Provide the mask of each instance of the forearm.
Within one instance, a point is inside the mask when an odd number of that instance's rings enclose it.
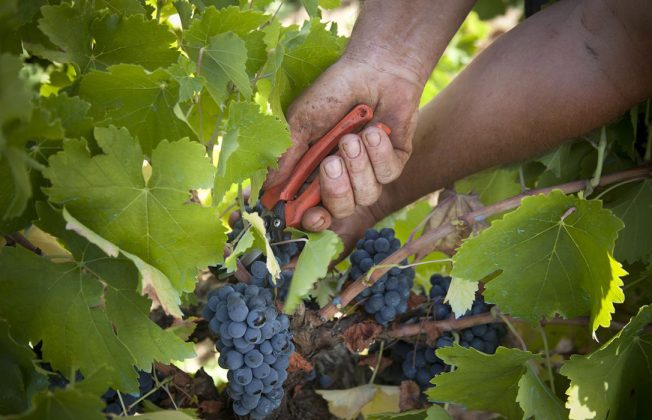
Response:
[[[569,139],[587,132],[615,118],[632,106],[652,95],[652,67],[649,46],[637,42],[650,34],[632,33],[630,26],[608,14],[612,11],[602,3],[565,1],[550,7],[499,39],[464,70],[456,80],[421,111],[413,145],[414,151],[401,178],[386,188],[379,204],[379,215],[387,214],[426,194],[473,173],[492,166],[516,161],[545,152]]]
[[[393,67],[410,70],[414,83],[420,85],[424,84],[449,42],[460,26],[471,9],[476,0],[365,0],[357,20],[348,46],[343,58],[369,64],[378,70],[391,72]]]

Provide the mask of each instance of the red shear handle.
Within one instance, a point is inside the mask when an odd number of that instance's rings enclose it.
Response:
[[[285,206],[285,220],[286,226],[298,228],[301,226],[301,220],[305,212],[309,209],[316,206],[321,202],[320,185],[319,177],[315,177],[306,190],[302,192],[300,196],[295,200],[287,202]],[[388,134],[389,136],[392,130],[387,126],[381,123],[376,125]]]
[[[343,135],[355,132],[359,130],[373,118],[373,109],[367,105],[360,104],[355,107],[325,135],[315,143],[301,159],[296,166],[294,171],[286,183],[278,185],[265,191],[261,199],[262,204],[268,209],[272,209],[278,201],[282,200],[287,201],[292,200],[310,175],[327,155],[336,147],[340,139]]]

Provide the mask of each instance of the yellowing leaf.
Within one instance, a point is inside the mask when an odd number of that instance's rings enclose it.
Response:
[[[280,276],[281,270],[277,260],[274,256],[271,246],[267,237],[263,219],[256,213],[243,213],[243,218],[249,222],[251,226],[249,230],[255,238],[256,242],[254,246],[259,249],[263,249],[263,254],[267,256],[266,263],[267,269],[274,279],[278,279]]]
[[[344,248],[341,240],[338,235],[331,231],[327,230],[319,233],[308,233],[308,240],[299,257],[288,292],[285,304],[284,311],[289,314],[293,312],[301,300],[313,286],[316,281],[326,276],[330,261],[340,254]]]
[[[366,409],[372,409],[374,406],[387,408],[388,404],[394,411],[398,411],[398,403],[399,391],[398,387],[371,385],[364,385],[358,387],[341,390],[315,390],[328,402],[329,410],[335,417],[346,419],[354,419]],[[376,405],[381,403],[381,407]],[[379,401],[381,399],[386,401]]]
[[[460,317],[466,313],[471,308],[476,296],[476,292],[478,289],[478,283],[453,278],[444,301],[449,303],[456,317]]]

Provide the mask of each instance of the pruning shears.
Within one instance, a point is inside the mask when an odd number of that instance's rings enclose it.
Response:
[[[358,104],[322,137],[313,144],[300,160],[286,183],[280,184],[265,191],[260,200],[265,210],[263,217],[268,230],[280,232],[286,227],[299,227],[304,213],[309,209],[319,204],[321,200],[319,176],[315,176],[307,187],[301,193],[300,190],[322,161],[336,149],[340,139],[346,134],[359,132],[373,117],[373,109],[365,104]],[[380,122],[377,126],[384,130],[389,136],[391,129]]]

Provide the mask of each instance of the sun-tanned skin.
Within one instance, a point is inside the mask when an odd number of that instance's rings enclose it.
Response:
[[[350,135],[342,139],[341,148],[345,151],[350,143],[363,141],[358,158],[348,159],[345,153],[327,158],[320,168],[323,207],[312,208],[304,217],[303,224],[307,230],[323,230],[329,226],[333,215],[331,228],[340,234],[348,245],[365,229],[384,216],[437,189],[465,176],[492,166],[515,161],[540,154],[566,141],[612,120],[634,105],[652,96],[652,0],[563,0],[543,10],[500,38],[475,59],[455,80],[418,114],[418,123],[413,135],[411,108],[421,93],[398,83],[412,75],[427,73],[443,50],[437,43],[436,54],[422,59],[406,60],[410,68],[389,81],[380,76],[361,81],[359,66],[380,62],[377,57],[390,49],[379,51],[371,44],[365,57],[363,43],[356,38],[369,36],[360,25],[360,18],[369,30],[379,31],[379,22],[409,20],[409,13],[427,14],[410,8],[412,1],[368,0],[356,26],[349,49],[357,61],[352,63],[347,55],[334,65],[291,108],[290,121],[300,115],[299,131],[316,125],[313,133],[295,139],[309,139],[327,128],[323,112],[311,119],[310,107],[326,96],[339,104],[348,101],[332,118],[336,120],[357,102],[365,102],[365,95],[351,94],[360,83],[380,100],[371,104],[380,111],[378,119],[399,130],[392,133],[391,141],[379,130],[368,128],[360,136]],[[431,16],[431,31],[443,33],[438,39],[448,41],[473,3],[431,0],[428,5],[438,4],[437,25]],[[281,174],[291,172],[296,156],[281,161]],[[380,146],[375,151],[368,143],[372,131],[381,136]],[[339,176],[329,176],[333,162],[346,165]],[[384,9],[369,22],[365,22],[374,7]],[[384,8],[390,4],[402,4],[397,10]],[[421,53],[434,50],[420,43]],[[292,151],[300,157],[306,146]],[[413,154],[405,165],[405,159],[411,149]],[[411,58],[414,52],[404,52]],[[457,7],[446,8],[451,3]]]

